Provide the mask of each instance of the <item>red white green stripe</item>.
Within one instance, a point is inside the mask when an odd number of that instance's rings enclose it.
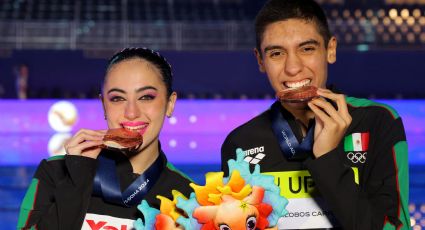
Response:
[[[32,211],[33,211],[35,202],[35,199],[37,195],[39,180],[35,178],[33,178],[31,182],[21,205],[18,221],[17,228],[20,229],[26,227],[27,223]],[[27,229],[37,229],[33,226],[30,228],[24,228]]]
[[[401,141],[396,144],[393,148],[393,158],[396,169],[397,186],[397,190],[399,193],[398,215],[403,225],[395,226],[386,220],[383,230],[391,230],[410,229],[410,217],[408,208],[409,194],[409,181],[408,158],[408,150],[406,141]],[[374,102],[366,99],[362,99],[351,97],[346,97],[346,100],[349,105],[355,107],[364,107],[375,106],[382,107],[386,109],[391,113],[394,119],[399,119],[398,113],[391,107],[387,105],[379,103]]]
[[[345,137],[344,144],[344,150],[347,151],[367,151],[368,149],[369,137],[369,133],[353,133],[350,135]]]
[[[349,105],[355,107],[370,107],[375,106],[384,108],[389,112],[390,112],[394,119],[400,118],[399,117],[399,115],[396,110],[394,110],[391,106],[381,103],[376,102],[366,99],[357,98],[353,97],[346,97],[346,100]]]

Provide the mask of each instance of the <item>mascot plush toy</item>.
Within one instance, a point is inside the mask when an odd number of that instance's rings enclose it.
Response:
[[[253,173],[251,173],[248,163],[244,161],[244,152],[240,149],[236,151],[237,159],[228,161],[229,169],[229,177],[223,178],[224,172],[210,172],[206,174],[206,184],[203,186],[192,183],[189,185],[195,190],[188,199],[178,191],[173,190],[173,200],[160,196],[156,197],[161,200],[160,210],[150,207],[145,200],[137,208],[143,213],[145,221],[138,219],[135,223],[136,230],[148,230],[152,229],[161,230],[173,230],[175,229],[184,230],[259,230],[276,229],[278,219],[287,213],[285,208],[288,202],[284,197],[280,196],[280,188],[274,184],[274,177],[270,175],[264,175],[260,174],[260,168],[257,164]]]

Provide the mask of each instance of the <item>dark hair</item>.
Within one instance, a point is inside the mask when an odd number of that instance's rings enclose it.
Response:
[[[121,51],[115,54],[109,59],[107,67],[105,76],[112,66],[125,60],[133,59],[137,58],[146,60],[152,64],[157,67],[160,72],[162,77],[162,81],[165,83],[167,91],[167,96],[170,96],[173,91],[172,86],[172,82],[173,78],[172,73],[171,66],[165,58],[157,52],[147,48],[126,48]]]
[[[256,42],[256,46],[261,56],[261,43],[263,38],[263,34],[267,26],[275,22],[282,21],[290,19],[299,19],[307,21],[311,21],[315,23],[317,27],[319,34],[323,37],[325,44],[324,44],[326,48],[331,37],[331,35],[326,16],[323,10],[318,3],[313,0],[268,0],[262,8],[258,13],[255,20]]]

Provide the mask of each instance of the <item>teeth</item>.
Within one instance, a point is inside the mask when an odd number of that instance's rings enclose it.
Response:
[[[304,86],[309,84],[311,81],[310,79],[306,79],[301,81],[295,82],[285,82],[285,86],[289,88],[296,88]]]
[[[139,126],[124,126],[124,128],[129,130],[134,131],[142,129],[146,127],[148,125],[143,125]]]

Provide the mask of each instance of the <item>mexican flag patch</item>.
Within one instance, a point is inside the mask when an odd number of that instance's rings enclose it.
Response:
[[[345,137],[344,142],[344,151],[348,152],[353,151],[359,151],[363,152],[368,150],[369,138],[369,132],[365,133],[352,133],[352,134]]]

